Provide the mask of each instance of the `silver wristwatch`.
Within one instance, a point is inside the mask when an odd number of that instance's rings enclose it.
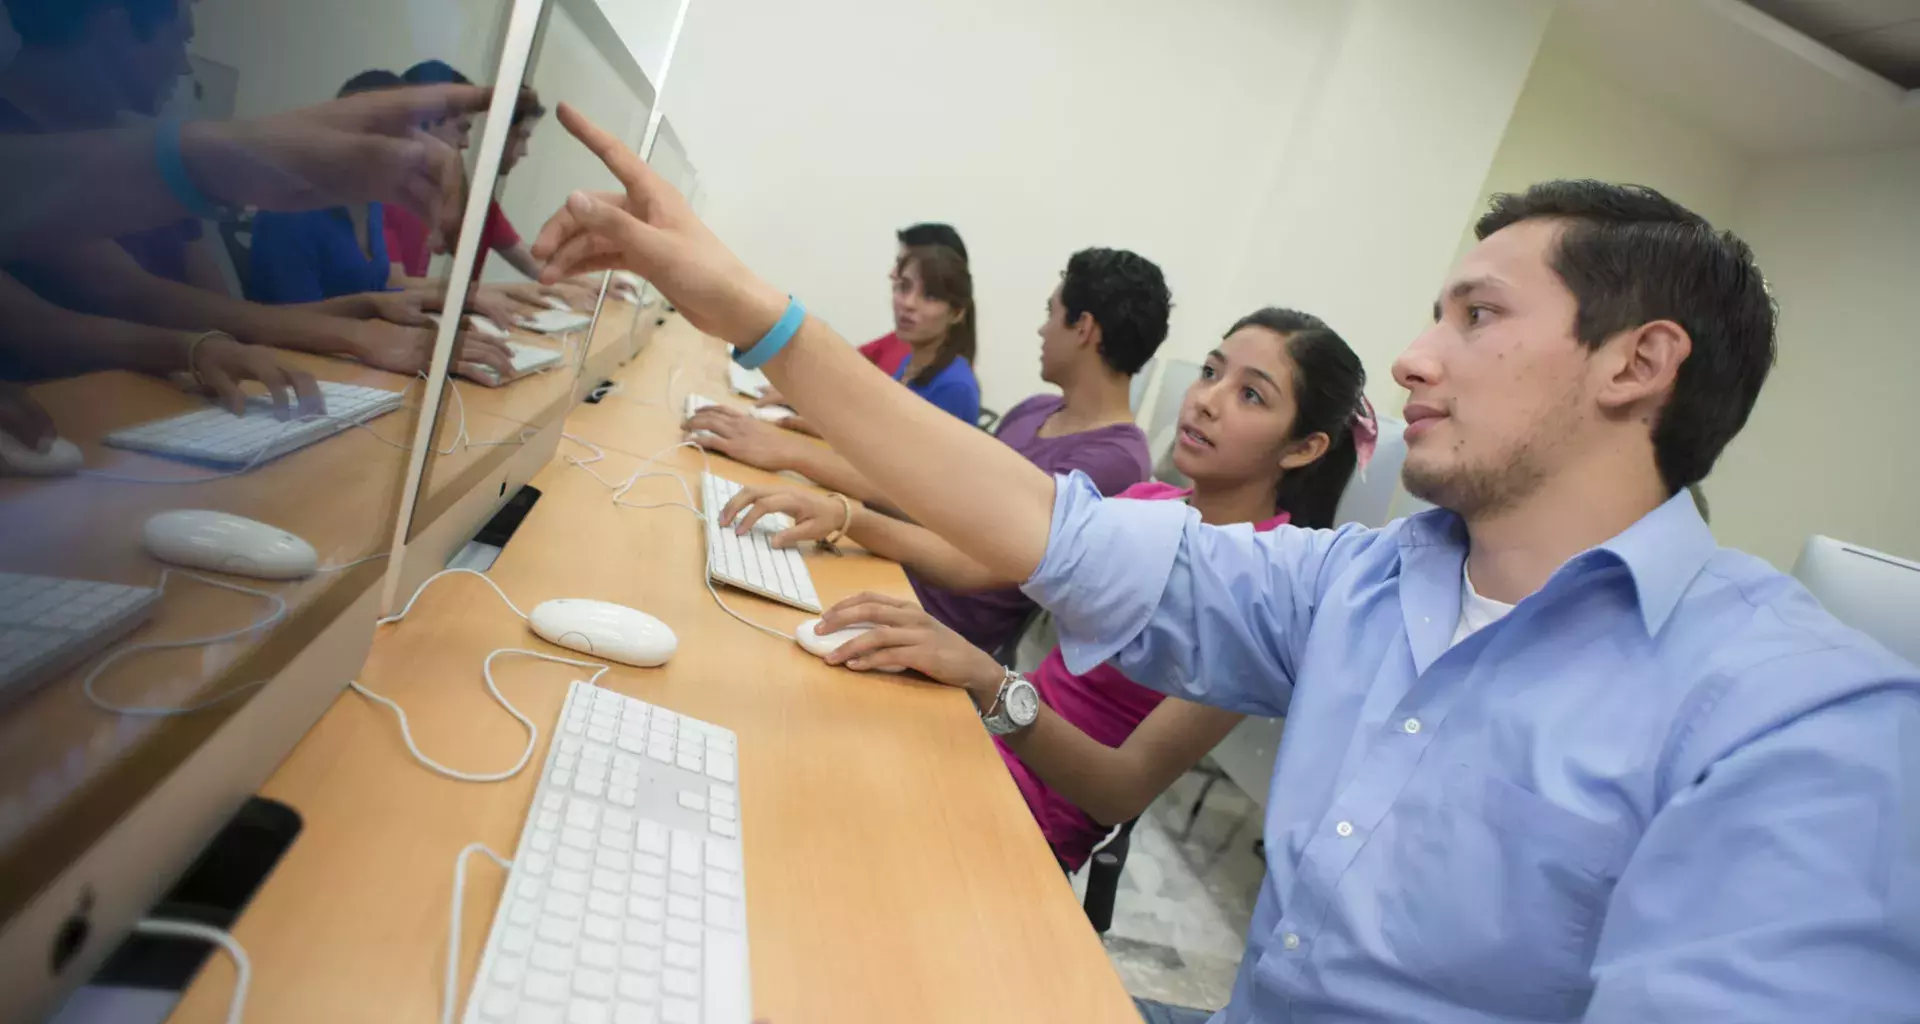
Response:
[[[1006,669],[1003,681],[991,706],[981,713],[982,720],[991,735],[1004,736],[1030,727],[1037,719],[1041,702],[1036,687],[1013,669]]]

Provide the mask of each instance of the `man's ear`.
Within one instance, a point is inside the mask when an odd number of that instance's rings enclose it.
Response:
[[[1601,348],[1607,355],[1598,399],[1604,409],[1616,414],[1642,405],[1659,406],[1672,389],[1681,365],[1691,355],[1692,341],[1686,329],[1674,321],[1662,319],[1650,322],[1620,334]]]
[[[1090,311],[1083,311],[1072,326],[1082,346],[1090,344],[1097,346],[1101,337],[1101,329],[1099,323],[1092,315]]]

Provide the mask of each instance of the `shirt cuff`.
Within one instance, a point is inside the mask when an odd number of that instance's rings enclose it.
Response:
[[[1192,510],[1182,502],[1103,499],[1089,476],[1079,471],[1058,478],[1047,550],[1032,577],[1022,587],[1023,592],[1053,615],[1063,656],[1070,671],[1080,675],[1113,658],[1146,629],[1165,592]]]

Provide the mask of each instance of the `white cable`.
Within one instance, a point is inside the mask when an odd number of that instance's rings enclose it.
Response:
[[[241,1024],[245,1000],[251,979],[251,964],[246,952],[232,935],[225,931],[202,923],[192,921],[148,918],[135,923],[134,931],[141,934],[173,938],[197,939],[221,947],[233,961],[235,966],[235,978],[225,1024]]]
[[[514,613],[524,620],[528,618],[527,613],[521,610],[490,577],[476,570],[461,568],[451,568],[437,572],[423,581],[398,613],[377,620],[377,624],[383,625],[398,622],[406,616],[424,591],[434,582],[449,575],[462,574],[473,575],[486,582]]]
[[[442,1024],[452,1024],[457,1011],[459,951],[467,860],[476,852],[484,854],[504,870],[511,871],[512,861],[499,855],[483,844],[475,842],[465,846],[455,858],[454,883],[450,915],[449,947],[446,964],[441,1020]],[[230,1024],[237,1024],[237,1018],[230,1018]]]
[[[315,570],[315,575],[323,575],[342,571],[366,563],[383,559],[390,557],[389,553],[383,552],[343,564],[322,566]]]
[[[597,458],[583,461],[569,458],[570,462],[587,472],[604,485],[615,488],[614,502],[617,506],[646,509],[673,506],[687,508],[706,522],[707,515],[694,505],[691,490],[684,477],[670,469],[659,473],[641,474],[639,470],[622,485],[615,487],[588,467],[587,463],[598,461],[605,456],[600,445],[572,435],[563,435],[595,451]],[[624,495],[638,479],[663,475],[673,478],[681,487],[687,503],[671,502],[647,504],[621,501]],[[789,642],[795,642],[792,635],[753,620],[729,606],[720,595],[710,573],[703,564],[702,573],[705,587],[717,606],[732,618],[756,630]],[[639,459],[643,466],[649,463],[658,465],[657,460],[668,452],[681,448],[691,448],[701,455],[704,473],[711,473],[711,463],[707,450],[696,441],[681,441],[648,456],[639,456],[607,445],[608,449]],[[705,553],[710,559],[711,553],[709,548]],[[703,548],[706,534],[703,529]]]
[[[95,692],[95,681],[111,666],[129,655],[145,651],[177,649],[209,645],[233,640],[275,624],[285,618],[288,609],[284,598],[276,594],[214,579],[183,570],[169,568],[162,571],[158,587],[164,593],[168,581],[175,574],[210,586],[264,599],[272,605],[272,610],[266,618],[242,627],[211,636],[181,640],[129,644],[109,652],[83,679],[83,694],[96,707],[113,713],[149,717],[168,717],[196,712],[264,684],[267,680],[258,680],[237,686],[219,695],[194,704],[177,707],[125,706],[110,703]]]
[[[587,681],[591,685],[610,669],[607,665],[576,660],[524,649],[504,648],[492,651],[483,662],[483,677],[488,691],[496,701],[526,729],[528,736],[525,748],[512,766],[502,771],[473,773],[447,767],[424,754],[414,741],[405,711],[395,702],[368,689],[356,680],[349,683],[351,689],[393,711],[399,720],[402,737],[411,755],[426,768],[449,778],[467,782],[498,782],[514,777],[529,763],[537,742],[539,733],[536,724],[503,696],[492,675],[492,662],[502,654],[520,654],[555,663],[598,669]]]

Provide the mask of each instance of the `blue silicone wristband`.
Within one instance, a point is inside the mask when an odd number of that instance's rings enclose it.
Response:
[[[798,299],[790,296],[786,311],[758,342],[744,350],[736,349],[732,357],[737,364],[748,369],[757,369],[776,355],[789,343],[804,321],[806,314],[805,307]]]
[[[205,219],[220,220],[227,218],[232,211],[215,203],[202,193],[192,180],[185,165],[181,150],[182,122],[172,119],[159,121],[156,136],[156,162],[160,176],[174,198],[194,216]]]

